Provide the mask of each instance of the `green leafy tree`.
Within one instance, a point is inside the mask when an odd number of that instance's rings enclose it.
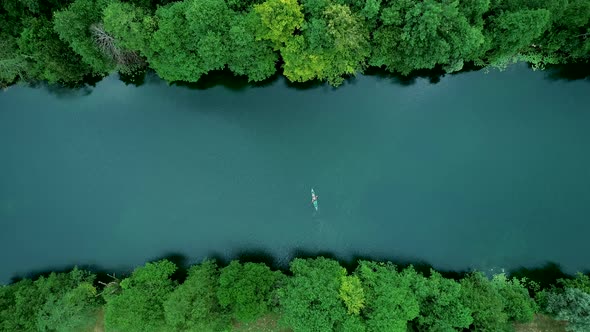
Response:
[[[207,260],[198,265],[193,266],[189,269],[187,279],[172,292],[164,304],[165,315],[167,324],[173,331],[193,332],[224,331],[229,325],[229,317],[221,307],[217,298],[217,292],[219,288],[219,272],[216,263],[211,260]]]
[[[450,72],[458,70],[462,68],[464,61],[469,61],[477,54],[484,41],[481,31],[477,26],[472,26],[467,19],[459,9],[459,1],[447,1],[427,0],[419,2],[407,0],[393,2],[382,10],[381,17],[382,26],[373,33],[373,53],[369,64],[375,66],[384,66],[391,71],[398,71],[405,75],[416,69],[431,69],[438,64],[445,65],[446,70]]]
[[[280,271],[271,271],[265,264],[251,263],[246,263],[242,264],[237,261],[232,261],[228,266],[222,269],[219,281],[219,286],[217,294],[220,303],[223,307],[228,308],[235,319],[242,321],[252,321],[269,312],[272,307],[276,302],[276,290],[284,277]]]
[[[366,303],[362,313],[366,320],[367,331],[376,331],[406,332],[408,321],[415,319],[419,314],[419,303],[415,294],[412,289],[412,286],[419,277],[413,269],[407,269],[400,273],[397,271],[395,266],[389,263],[378,263],[366,261],[361,261],[355,273],[360,278],[364,291],[365,289]]]
[[[356,276],[343,276],[341,280],[341,284],[339,292],[340,297],[345,304],[348,310],[348,314],[359,315],[365,304],[365,298],[364,291],[361,284],[360,279]]]
[[[211,70],[222,69],[229,60],[229,49],[227,33],[233,12],[229,10],[224,0],[187,0],[183,2],[178,2],[158,9],[156,13],[158,24],[158,28],[153,35],[148,56],[148,60],[154,70],[163,78],[169,81],[182,81],[195,82],[203,75]]]
[[[230,47],[228,66],[236,75],[246,75],[249,81],[261,81],[268,78],[276,72],[275,66],[279,56],[273,50],[271,41],[265,40],[257,40],[255,36],[260,20],[254,12],[250,12],[246,14],[238,14],[234,15],[229,29]]]
[[[150,40],[154,32],[157,27],[157,23],[153,16],[150,15],[146,9],[136,6],[132,4],[113,0],[105,9],[103,15],[103,19],[105,30],[113,36],[123,48],[134,51],[138,51],[145,55],[150,54]]]
[[[105,40],[96,29],[102,21],[102,12],[110,0],[75,0],[70,6],[63,10],[55,13],[53,18],[54,28],[62,40],[68,43],[73,50],[80,55],[85,64],[89,65],[95,74],[99,74],[103,75],[109,73],[115,69],[116,65],[115,61],[101,50],[97,44],[97,40]]]
[[[282,310],[282,322],[296,331],[332,331],[344,321],[347,315],[346,310],[339,296],[339,291],[342,277],[346,275],[346,270],[335,261],[321,257],[314,259],[294,259],[290,264],[290,269],[294,275],[288,281],[285,287],[281,289],[279,293]]]
[[[46,277],[42,276],[34,282],[26,279],[12,285],[0,287],[0,331],[78,331],[95,323],[96,312],[100,304],[95,297],[96,291],[92,285],[95,276],[88,272],[74,268],[70,273],[52,273]]]
[[[4,286],[0,287],[0,331],[36,331],[37,329],[35,318],[44,302],[37,287],[31,280],[25,279],[9,286]]]
[[[562,292],[551,292],[547,294],[547,302],[546,311],[553,315],[560,320],[564,320],[568,322],[566,329],[567,331],[578,332],[590,331],[590,294],[576,288],[567,288]]]
[[[514,12],[504,12],[492,18],[489,23],[489,28],[485,30],[488,50],[485,55],[486,59],[485,62],[492,66],[502,68],[509,64],[518,60],[522,53],[526,51],[529,45],[536,39],[542,35],[549,26],[551,17],[550,12],[544,9],[531,10],[527,9]]]
[[[587,275],[583,274],[579,271],[574,279],[560,279],[559,282],[561,284],[566,288],[576,288],[581,290],[586,293],[590,294],[590,277]]]
[[[77,287],[68,291],[60,297],[50,297],[41,310],[40,317],[37,324],[39,331],[47,331],[74,332],[87,330],[96,325],[97,319],[97,314],[102,304],[96,296],[97,292],[90,282],[81,282]]]
[[[254,5],[254,12],[259,16],[261,23],[257,34],[257,38],[271,41],[276,49],[282,47],[288,40],[292,38],[295,30],[301,28],[304,19],[301,5],[298,4],[297,0],[268,0],[263,3]]]
[[[302,82],[315,79],[326,80],[335,87],[343,82],[343,75],[352,75],[364,69],[366,59],[369,55],[369,32],[360,16],[352,13],[348,6],[331,4],[323,12],[321,18],[314,18],[304,25],[302,36],[297,36],[289,40],[281,51],[284,61],[284,75],[292,81]]]
[[[473,327],[474,331],[479,331],[484,332],[501,331],[506,330],[507,326],[508,317],[504,310],[504,300],[499,291],[486,276],[479,272],[474,272],[461,280],[462,303],[471,310],[473,318]]]
[[[175,283],[169,278],[176,270],[175,264],[166,260],[153,263],[148,263],[144,266],[134,270],[131,276],[121,281],[120,285],[122,289],[121,293],[117,295],[108,297],[105,312],[105,326],[107,330],[131,332],[136,331],[146,332],[151,331],[162,331],[165,326],[165,320],[163,304],[167,297],[174,289]]]
[[[9,85],[18,79],[22,79],[27,77],[28,67],[29,63],[27,57],[23,55],[18,48],[17,39],[0,31],[0,87]]]
[[[445,332],[460,331],[470,326],[473,321],[470,310],[461,302],[461,285],[456,281],[442,277],[438,272],[431,270],[431,274],[429,278],[415,278],[414,289],[419,302],[420,312],[417,321],[417,326],[419,331],[430,331]]]
[[[492,284],[499,292],[503,299],[503,306],[509,320],[512,320],[520,322],[527,322],[532,321],[537,310],[536,304],[535,303],[524,284],[521,280],[515,278],[509,279],[503,274],[498,274],[493,277]]]
[[[18,40],[20,51],[28,61],[28,77],[36,79],[45,80],[51,83],[62,82],[70,83],[75,82],[79,82],[87,75],[91,74],[91,68],[83,63],[80,56],[73,51],[66,43],[62,41],[54,31],[52,22],[42,17],[28,19],[26,26]]]

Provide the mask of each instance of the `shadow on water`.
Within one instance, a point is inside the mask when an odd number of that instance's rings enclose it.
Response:
[[[472,271],[464,270],[455,271],[435,269],[430,263],[423,261],[412,261],[401,257],[389,256],[361,255],[355,254],[346,258],[340,257],[329,251],[313,251],[302,249],[291,250],[290,260],[297,258],[304,259],[322,257],[335,260],[350,273],[356,270],[360,261],[392,262],[399,270],[412,266],[418,272],[428,278],[431,274],[431,270],[437,270],[443,277],[456,280],[460,280]],[[113,281],[113,276],[120,280],[129,275],[135,267],[129,267],[116,269],[95,265],[70,265],[40,270],[34,270],[29,273],[11,277],[9,284],[15,283],[24,279],[30,279],[35,280],[42,276],[47,278],[52,272],[59,273],[66,273],[70,271],[76,266],[80,269],[90,271],[96,274],[96,280],[106,283]],[[279,270],[288,275],[293,275],[290,271],[288,262],[281,262],[269,252],[261,249],[249,249],[240,252],[230,257],[214,253],[209,255],[205,259],[215,260],[220,268],[226,266],[233,260],[238,260],[243,263],[248,262],[265,264],[274,270]],[[525,278],[536,282],[544,289],[553,285],[558,285],[558,280],[573,278],[573,276],[565,273],[557,263],[548,262],[541,267],[529,268],[522,267],[508,272],[509,277]],[[201,263],[203,259],[198,261],[190,261],[186,255],[178,253],[169,253],[149,259],[149,263],[165,259],[177,265],[177,271],[172,275],[171,279],[181,283],[187,278],[189,269],[192,265]]]
[[[509,274],[512,277],[522,278],[524,277],[528,279],[536,282],[540,285],[542,289],[556,284],[558,279],[567,279],[573,277],[563,272],[559,264],[552,262],[548,262],[541,267],[531,268],[527,268],[523,267],[510,271]]]
[[[176,81],[171,83],[171,85],[190,88],[188,89],[204,90],[219,86],[222,86],[235,92],[239,92],[251,87],[262,87],[269,86],[278,79],[279,75],[278,71],[272,76],[260,82],[249,82],[247,76],[240,76],[236,75],[228,69],[212,71],[203,76],[196,82],[190,82]]]
[[[588,62],[586,63],[576,63],[564,65],[553,65],[547,66],[545,70],[547,79],[555,81],[562,80],[570,81],[579,80],[590,80],[590,63]]]

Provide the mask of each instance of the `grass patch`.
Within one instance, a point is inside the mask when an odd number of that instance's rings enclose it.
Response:
[[[247,323],[238,322],[234,323],[233,328],[233,332],[292,332],[292,330],[280,327],[278,323],[279,315],[270,313],[261,317],[257,320],[253,322]]]
[[[550,317],[546,315],[541,314],[537,314],[532,322],[526,323],[515,324],[515,331],[518,332],[565,332],[566,322],[560,321],[555,320]]]

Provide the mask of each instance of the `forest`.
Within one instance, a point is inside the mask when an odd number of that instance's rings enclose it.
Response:
[[[546,284],[522,277],[499,274],[487,276],[479,272],[455,273],[447,277],[431,269],[419,269],[410,265],[402,268],[391,263],[359,260],[354,267],[344,268],[338,261],[322,257],[293,259],[287,271],[273,270],[263,263],[233,261],[223,266],[210,259],[192,266],[183,267],[165,259],[139,266],[125,278],[104,273],[100,275],[74,267],[70,272],[44,274],[34,280],[24,279],[0,287],[0,331],[95,331],[96,325],[107,331],[143,332],[182,331],[347,331],[354,332],[387,331],[396,332],[417,331],[513,331],[516,323],[530,322],[538,312],[565,322],[567,331],[590,331],[590,277],[580,273],[574,278],[560,278],[553,284]],[[239,329],[254,323],[255,328]]]
[[[72,85],[114,73],[135,74],[151,69],[168,82],[195,82],[211,71],[228,70],[253,82],[264,81],[279,72],[292,82],[325,81],[334,86],[342,84],[345,79],[372,67],[405,76],[415,70],[439,68],[449,73],[461,70],[465,64],[483,68],[501,68],[518,61],[526,61],[535,69],[554,64],[587,62],[590,54],[590,0],[247,0],[2,0],[0,7],[0,86],[7,86],[16,82],[45,82]]]

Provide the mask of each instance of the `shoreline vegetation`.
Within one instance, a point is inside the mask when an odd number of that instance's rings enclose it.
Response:
[[[590,0],[265,0],[9,0],[2,0],[0,7],[0,87],[20,82],[47,82],[73,86],[98,79],[114,72],[129,75],[151,69],[168,82],[195,82],[211,71],[228,70],[253,82],[265,81],[280,71],[290,82],[325,81],[334,86],[340,85],[346,78],[373,67],[405,76],[416,71],[439,68],[447,73],[457,72],[467,64],[482,68],[503,68],[517,61],[526,61],[535,69],[556,64],[587,63],[590,57]]]
[[[163,259],[140,266],[127,276],[91,272],[75,267],[68,272],[46,273],[33,279],[22,279],[0,287],[0,331],[171,331],[377,331],[407,332],[438,331],[568,331],[581,332],[590,330],[590,277],[579,272],[575,277],[566,276],[555,266],[549,266],[543,276],[539,273],[542,269],[487,276],[480,272],[442,273],[423,266],[397,266],[390,262],[379,262],[362,259],[345,268],[336,260],[319,256],[311,258],[295,258],[290,262],[288,270],[274,270],[264,263],[232,261],[223,265],[210,258],[190,267]]]

